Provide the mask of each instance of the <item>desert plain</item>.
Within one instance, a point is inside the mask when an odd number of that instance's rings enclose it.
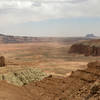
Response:
[[[5,68],[1,70],[0,69],[0,73],[6,72],[6,70],[17,70],[21,68],[28,67],[40,68],[43,71],[49,74],[56,75],[65,76],[70,74],[70,72],[80,69],[85,69],[88,62],[95,61],[100,59],[100,57],[96,57],[88,56],[88,57],[86,56],[77,54],[69,53],[69,48],[71,47],[72,43],[62,42],[36,42],[34,43],[22,43],[4,44],[0,44],[0,55],[5,57],[6,61],[6,68]]]

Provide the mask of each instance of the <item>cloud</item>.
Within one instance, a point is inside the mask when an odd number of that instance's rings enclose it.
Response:
[[[100,17],[100,0],[0,0],[0,20],[1,26],[4,25],[14,24],[25,23],[29,22],[40,21],[50,19],[68,18],[85,17]]]

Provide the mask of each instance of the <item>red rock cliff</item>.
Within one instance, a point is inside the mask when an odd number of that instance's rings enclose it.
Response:
[[[82,43],[73,44],[70,49],[69,52],[72,53],[84,54],[86,56],[91,56],[89,55],[96,56],[100,56],[100,40],[89,40],[91,41],[80,42]]]

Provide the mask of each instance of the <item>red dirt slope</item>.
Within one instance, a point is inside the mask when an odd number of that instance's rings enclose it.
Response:
[[[30,93],[34,95],[35,99],[36,100],[98,100],[100,99],[99,94],[100,96],[100,87],[99,89],[100,85],[100,62],[93,62],[88,64],[88,68],[85,70],[79,70],[75,72],[73,72],[71,76],[67,78],[60,77],[56,77],[46,78],[40,82],[34,83],[32,83],[24,87],[24,89],[29,89],[27,90],[31,92]]]
[[[0,100],[33,100],[31,96],[31,95],[28,94],[28,91],[22,89],[22,87],[18,87],[11,84],[9,84],[4,81],[0,81]]]

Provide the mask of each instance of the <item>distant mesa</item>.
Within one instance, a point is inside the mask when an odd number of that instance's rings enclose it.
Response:
[[[63,42],[61,43],[70,42],[68,43],[76,42],[80,40],[86,40],[89,38],[77,37],[69,37],[71,38],[67,37],[39,37],[25,36],[17,36],[2,34],[0,32],[0,43],[6,43],[4,44],[11,43],[27,43],[40,42]]]
[[[6,36],[4,34],[0,33],[0,36]]]
[[[89,38],[94,38],[97,37],[93,34],[88,34],[84,37]]]
[[[73,44],[70,49],[69,52],[70,53],[82,54],[86,56],[100,56],[100,39],[91,39],[93,40],[89,40],[77,43]]]

